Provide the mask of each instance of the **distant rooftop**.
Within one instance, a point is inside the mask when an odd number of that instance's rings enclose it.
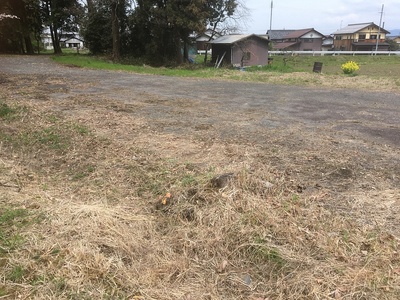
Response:
[[[247,34],[248,35],[236,34],[231,34],[233,35],[228,35],[222,36],[210,42],[213,44],[232,44],[248,38],[248,37],[255,36],[262,39],[268,40],[268,37],[265,35]]]
[[[378,25],[377,25],[372,22],[368,22],[368,23],[349,24],[349,25],[341,29],[340,29],[333,33],[334,34],[336,35],[341,34],[352,34],[357,32],[367,27],[372,26],[377,26],[378,28]],[[381,29],[382,31],[386,33],[390,33],[388,31],[382,28]]]
[[[268,30],[267,35],[269,36],[270,40],[279,40],[283,39],[289,34],[295,31],[295,30],[292,29],[288,30],[283,29],[281,30]]]
[[[267,34],[269,35],[270,40],[281,40],[286,39],[299,38],[308,33],[312,31],[314,31],[322,36],[324,35],[320,33],[313,28],[305,28],[307,29],[302,29],[292,30],[294,29],[288,30],[268,30]]]

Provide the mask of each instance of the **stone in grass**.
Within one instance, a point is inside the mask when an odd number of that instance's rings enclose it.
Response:
[[[234,178],[234,173],[226,173],[213,177],[211,180],[211,185],[212,187],[220,189],[226,187],[230,181],[231,180]]]

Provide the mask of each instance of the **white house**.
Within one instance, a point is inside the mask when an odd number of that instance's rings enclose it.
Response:
[[[67,33],[62,33],[61,35],[60,44],[62,48],[78,48],[80,49],[84,47],[84,40],[80,37],[78,33],[74,32],[71,32]],[[45,49],[48,50],[52,50],[54,49],[51,37],[50,31],[46,28],[41,35],[41,39]]]
[[[84,43],[83,39],[81,39],[79,35],[76,35],[76,36],[69,38],[65,40],[61,40],[60,42],[65,45],[66,48],[78,48],[80,49],[84,47]]]

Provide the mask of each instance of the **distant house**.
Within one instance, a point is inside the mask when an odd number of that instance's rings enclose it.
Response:
[[[44,49],[49,50],[53,50],[53,45],[51,35],[49,31],[44,31],[41,35],[41,41],[44,47]]]
[[[83,48],[84,46],[84,40],[80,37],[78,33],[72,32],[68,32],[70,33],[64,33],[61,35],[60,42],[61,47],[66,47],[68,48],[75,47]],[[47,28],[41,35],[41,40],[46,50],[53,50],[54,48],[50,32]]]
[[[333,50],[334,46],[334,41],[333,36],[329,35],[327,35],[323,38],[322,43],[321,50],[324,51],[329,51]]]
[[[214,40],[210,43],[212,47],[212,62],[216,62],[222,59],[224,64],[227,64],[235,66],[241,66],[266,65],[268,62],[268,49],[269,41],[266,35],[261,35],[251,34],[249,35],[230,35],[222,36]]]
[[[323,40],[325,36],[313,28],[307,28],[309,29],[291,30],[269,30],[267,33],[272,44],[272,48],[275,50],[290,51],[321,51]]]
[[[66,48],[78,48],[80,49],[84,47],[84,42],[82,38],[81,39],[79,35],[75,36],[70,38],[64,39],[60,41]]]
[[[390,32],[380,27],[372,22],[367,23],[351,24],[333,33],[334,39],[334,46],[335,50],[348,51],[373,51],[376,49],[376,45],[378,42],[378,51],[387,51],[389,47],[389,43],[385,42],[386,36]]]
[[[396,42],[396,43],[400,45],[400,36],[386,36],[386,38],[387,38]]]

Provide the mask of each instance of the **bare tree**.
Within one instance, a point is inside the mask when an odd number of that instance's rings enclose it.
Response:
[[[204,63],[206,63],[209,49],[210,45],[209,43],[213,40],[216,34],[223,35],[233,33],[240,31],[240,28],[245,27],[247,24],[249,14],[249,10],[241,0],[219,0],[215,1],[209,1],[208,3],[210,11],[210,16],[207,20],[208,28],[211,29],[211,34],[206,45]]]

